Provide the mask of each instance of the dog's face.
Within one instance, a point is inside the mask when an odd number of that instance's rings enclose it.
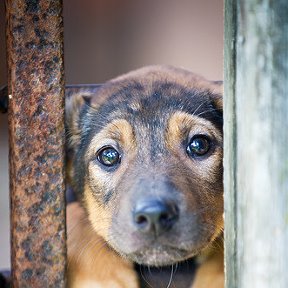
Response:
[[[221,84],[207,81],[189,72],[176,68],[156,66],[142,69],[115,79],[103,85],[95,93],[83,92],[69,98],[67,105],[67,123],[70,135],[70,147],[73,152],[71,176],[74,188],[81,198],[93,228],[120,254],[138,263],[156,266],[170,264],[189,258],[210,245],[213,240],[219,235],[223,227],[222,144],[222,111]]]

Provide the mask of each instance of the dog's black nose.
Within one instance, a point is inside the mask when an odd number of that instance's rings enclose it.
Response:
[[[144,233],[153,233],[157,236],[170,229],[174,224],[177,220],[179,215],[178,208],[176,204],[172,202],[165,202],[158,200],[153,200],[155,201],[149,200],[151,201],[142,201],[138,202],[134,211],[134,221],[136,226],[138,230]]]

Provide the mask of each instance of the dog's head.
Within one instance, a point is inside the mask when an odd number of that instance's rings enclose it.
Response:
[[[70,177],[74,188],[83,203],[93,228],[120,254],[138,263],[153,265],[162,265],[171,264],[188,258],[198,253],[209,245],[220,233],[223,227],[222,144],[223,140],[222,129],[222,88],[220,83],[208,81],[184,70],[170,67],[154,66],[135,71],[103,84],[96,92],[84,91],[68,98],[66,115],[68,130],[70,137],[69,144],[73,154]]]

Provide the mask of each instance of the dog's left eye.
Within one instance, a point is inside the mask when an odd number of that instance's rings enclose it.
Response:
[[[99,151],[97,154],[97,158],[100,163],[104,165],[109,167],[114,166],[120,163],[121,159],[119,152],[114,148],[109,146],[110,147],[105,147],[99,150]]]
[[[191,140],[188,145],[186,149],[188,155],[193,157],[196,156],[202,156],[206,154],[209,151],[210,147],[210,142],[208,138],[206,136],[202,135],[195,135]]]

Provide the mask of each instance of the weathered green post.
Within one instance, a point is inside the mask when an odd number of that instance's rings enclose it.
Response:
[[[288,288],[288,128],[288,2],[284,0],[273,1],[265,0],[225,0],[225,76],[224,119],[225,147],[224,164],[225,207],[226,271],[226,288]]]

